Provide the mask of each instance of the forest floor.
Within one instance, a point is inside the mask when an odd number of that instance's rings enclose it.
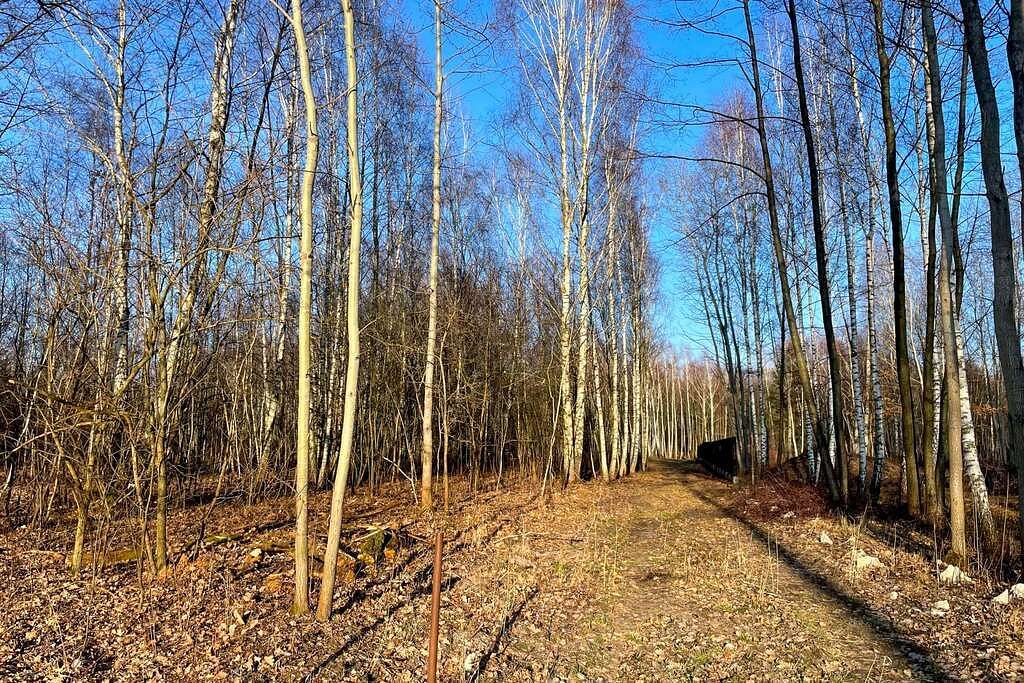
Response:
[[[770,484],[753,491],[707,477],[694,463],[655,460],[647,472],[610,485],[585,483],[541,501],[535,481],[469,496],[463,481],[452,489],[460,503],[447,515],[440,636],[441,680],[716,680],[1013,680],[1024,676],[1024,602],[998,607],[989,600],[1006,587],[978,578],[968,585],[944,586],[912,538],[887,527],[859,526],[829,514],[809,490]],[[292,581],[290,499],[285,497],[250,507],[239,501],[176,511],[169,528],[179,547],[193,545],[163,577],[150,578],[131,563],[72,578],[63,566],[68,533],[16,530],[0,535],[0,679],[326,680],[421,681],[426,654],[432,556],[429,523],[416,515],[407,483],[370,498],[356,494],[347,505],[346,545],[352,548],[373,529],[388,528],[400,539],[378,561],[342,578],[337,594],[335,618],[327,625],[288,615]],[[319,493],[310,505],[316,538],[323,539],[328,495]],[[882,566],[864,574],[854,571],[850,553],[855,547],[879,558]],[[207,542],[196,544],[197,515],[207,519]],[[834,540],[830,546],[819,541],[823,530]]]

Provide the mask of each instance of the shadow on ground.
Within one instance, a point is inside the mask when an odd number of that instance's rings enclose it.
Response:
[[[697,461],[661,460],[650,460],[649,467],[652,473],[675,479],[699,499],[714,507],[749,530],[755,540],[765,547],[765,551],[774,553],[801,578],[816,589],[824,597],[829,598],[842,605],[848,614],[870,628],[880,640],[886,643],[896,652],[903,652],[907,658],[913,661],[919,673],[933,680],[943,681],[952,679],[952,674],[936,661],[931,652],[920,647],[917,643],[894,628],[889,618],[858,597],[851,594],[831,578],[809,566],[760,526],[740,516],[709,493],[709,484],[714,483],[725,486],[721,480],[713,477]]]

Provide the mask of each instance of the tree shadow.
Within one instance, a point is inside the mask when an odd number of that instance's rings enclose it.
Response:
[[[907,635],[895,628],[889,618],[859,597],[851,594],[831,578],[820,573],[803,561],[757,524],[738,515],[699,487],[694,485],[693,476],[708,480],[700,465],[662,461],[658,468],[679,475],[684,486],[699,499],[709,504],[730,518],[737,521],[749,530],[753,538],[781,560],[803,580],[824,596],[838,603],[851,615],[868,627],[897,654],[904,660],[904,668],[909,668],[929,680],[944,681],[954,679],[953,674],[945,669],[934,657],[932,653]]]
[[[421,570],[416,575],[415,588],[406,595],[396,601],[372,621],[351,634],[329,655],[317,664],[305,677],[304,681],[312,681],[341,658],[347,650],[389,620],[403,607],[419,597],[430,594],[432,590],[432,572]],[[381,597],[381,595],[369,596],[367,589],[384,582],[382,581],[352,592],[344,604],[336,613],[343,613],[370,597]],[[451,575],[441,581],[441,592],[446,593],[455,587],[461,580],[461,576]],[[432,570],[432,564],[426,568]]]
[[[484,652],[472,673],[468,676],[468,680],[472,682],[480,680],[492,658],[499,653],[504,636],[514,627],[528,603],[538,594],[539,590],[538,586],[533,586],[518,603],[505,617],[501,622],[490,645]]]

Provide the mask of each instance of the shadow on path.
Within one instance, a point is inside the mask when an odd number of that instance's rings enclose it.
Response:
[[[648,467],[652,472],[675,480],[700,500],[714,507],[724,515],[742,524],[767,551],[775,554],[802,579],[823,595],[844,607],[848,614],[870,628],[880,640],[890,645],[895,652],[905,653],[904,657],[918,669],[918,673],[937,681],[953,680],[953,675],[934,659],[933,655],[913,640],[893,628],[888,617],[857,596],[853,595],[832,579],[809,566],[757,524],[738,515],[708,493],[709,483],[724,485],[720,480],[713,479],[700,464],[694,461],[651,460]]]

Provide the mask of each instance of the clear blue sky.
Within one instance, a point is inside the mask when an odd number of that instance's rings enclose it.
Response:
[[[735,63],[706,64],[719,59],[733,59],[741,54],[734,41],[675,26],[684,12],[690,19],[708,12],[704,2],[660,2],[651,0],[635,6],[634,32],[645,58],[654,96],[661,102],[712,106],[736,89],[748,87]],[[471,124],[476,154],[485,159],[496,142],[496,123],[508,104],[512,92],[508,84],[518,77],[518,66],[508,60],[508,45],[490,42],[495,32],[482,30],[493,20],[495,10],[493,2],[474,3],[467,0],[454,0],[448,3],[449,12],[465,24],[446,26],[444,49],[448,77],[446,88],[458,100],[461,111]],[[675,242],[677,233],[669,211],[656,210],[661,203],[674,199],[662,193],[659,182],[678,168],[681,162],[651,159],[647,164],[651,223],[652,247],[659,259],[661,276],[654,320],[663,338],[679,349],[700,354],[709,341],[691,279],[683,272]],[[694,112],[690,107],[653,106],[648,117],[642,150],[652,155],[690,155],[702,129],[693,122]],[[433,55],[433,0],[407,0],[406,20],[416,32],[425,58]],[[716,23],[717,30],[738,35],[744,30],[738,10],[728,13]],[[433,64],[424,64],[425,73],[432,74]]]

